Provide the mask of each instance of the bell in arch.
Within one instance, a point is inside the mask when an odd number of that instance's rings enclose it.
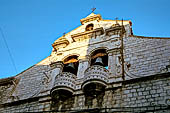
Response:
[[[75,67],[73,63],[70,63],[65,67],[75,69]]]
[[[99,65],[104,66],[104,64],[101,57],[97,57],[94,63],[94,65]]]

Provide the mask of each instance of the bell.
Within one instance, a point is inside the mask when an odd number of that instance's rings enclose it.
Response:
[[[97,57],[95,62],[94,65],[99,65],[104,66],[103,62],[101,57]]]
[[[70,63],[65,67],[75,69],[75,67],[73,63]]]

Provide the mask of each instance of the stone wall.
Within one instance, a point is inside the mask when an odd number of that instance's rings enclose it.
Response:
[[[22,112],[32,112],[45,111],[49,111],[51,107],[50,108],[51,102],[49,101],[40,101],[43,99],[39,98],[29,98],[31,99],[27,99],[14,102],[6,104],[1,104],[0,109],[0,113],[14,113],[19,112],[17,113]],[[45,96],[44,98],[46,98]]]
[[[157,75],[145,77],[137,79],[130,80],[128,81],[122,82],[122,86],[120,87],[108,89],[105,92],[105,94],[103,98],[102,107],[105,108],[127,107],[131,107],[134,108],[130,110],[137,110],[141,111],[143,110],[160,109],[160,107],[161,106],[166,106],[170,105],[170,73],[163,75]],[[85,99],[83,95],[80,96],[76,98],[79,98],[77,102],[77,108],[82,108],[87,109],[88,107],[83,103],[85,103]],[[157,106],[159,106],[159,107],[155,108]],[[170,112],[170,107],[169,110]]]
[[[132,112],[133,110],[146,112],[149,110],[155,110],[163,109],[167,108],[168,105],[170,105],[170,73],[165,73],[167,74],[162,74],[145,77],[131,80],[125,81],[121,83],[122,85],[118,87],[113,87],[114,88],[109,87],[106,90],[104,96],[100,98],[103,98],[102,104],[101,108],[113,108],[124,107],[127,109],[127,107],[133,107],[128,109]],[[42,97],[42,99],[37,99],[35,98],[29,101],[25,100],[26,101],[19,101],[17,102],[21,104],[6,105],[6,106],[2,108],[0,106],[0,111],[4,113],[9,113],[7,112],[13,113],[13,112],[40,111],[44,111],[55,110],[60,106],[54,104],[51,107],[52,103],[49,99],[49,101],[44,101],[42,100],[47,100],[46,97]],[[95,105],[97,105],[95,99],[92,99],[93,106],[86,106],[85,103],[86,99],[84,94],[82,93],[80,94],[70,98],[70,101],[66,101],[62,103],[64,103],[60,109],[60,110],[64,109],[77,110],[84,109],[88,109],[96,107]],[[110,86],[114,86],[115,83],[108,85]],[[110,109],[110,111],[116,110],[114,109]],[[50,97],[47,98],[50,99]],[[120,108],[118,109],[121,110]],[[164,110],[159,110],[162,111]]]
[[[122,104],[118,105],[120,103],[114,105],[118,106],[122,105],[122,107],[135,107],[150,106],[163,105],[167,105],[170,98],[170,92],[169,94],[170,88],[170,73],[168,73],[164,75],[156,75],[147,77],[139,78],[141,79],[136,79],[128,81],[125,81],[122,85],[122,89],[115,90],[115,94],[114,92],[113,94],[116,99],[116,101],[119,101],[121,96],[122,96]]]
[[[170,39],[160,38],[145,37],[135,36],[129,36],[131,37],[124,38],[124,49],[125,59],[125,63],[130,64],[129,70],[130,75],[137,75],[138,77],[143,76],[151,75],[161,73],[167,71],[165,70],[168,65],[170,65]]]

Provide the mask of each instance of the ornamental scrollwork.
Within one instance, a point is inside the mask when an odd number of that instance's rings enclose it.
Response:
[[[69,88],[75,89],[76,75],[73,74],[68,72],[64,72],[59,74],[58,74],[55,79],[54,86],[54,87],[59,86],[65,87],[66,86],[67,87],[71,87]]]
[[[45,88],[48,88],[49,85],[52,80],[52,79],[51,75],[52,71],[46,71],[48,72],[43,72],[44,76],[45,75],[42,81],[42,82],[45,86]]]
[[[116,72],[117,74],[121,74],[122,68],[121,70],[122,65],[121,67],[122,61],[121,60],[121,56],[117,56],[116,59]]]

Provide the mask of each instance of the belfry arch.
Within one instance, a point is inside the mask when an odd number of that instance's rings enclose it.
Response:
[[[77,75],[78,67],[79,64],[78,59],[78,55],[71,55],[67,57],[63,60],[64,65],[62,73],[63,72],[69,72],[74,74]]]
[[[106,51],[108,51],[104,48],[97,48],[99,49],[95,49],[90,55],[91,60],[90,63],[91,67],[93,65],[99,65],[103,66],[107,68],[108,66],[108,55]]]

